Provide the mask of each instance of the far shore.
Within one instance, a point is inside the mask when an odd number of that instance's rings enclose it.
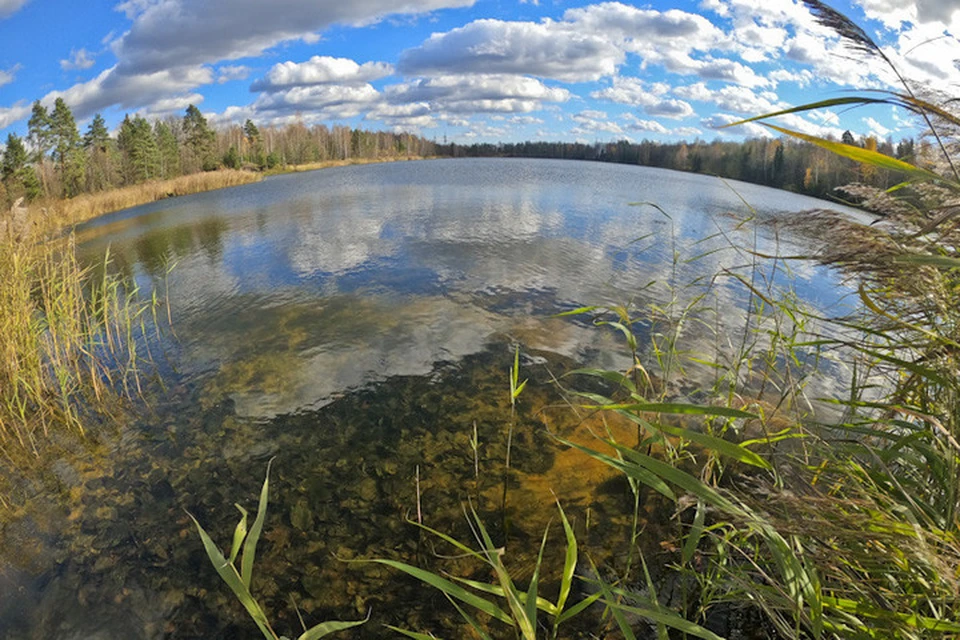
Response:
[[[176,197],[258,182],[268,176],[290,173],[297,173],[353,165],[431,159],[427,157],[411,156],[410,157],[362,158],[326,161],[299,165],[291,165],[262,172],[249,170],[224,169],[187,175],[165,180],[156,180],[95,193],[85,194],[69,199],[58,200],[40,199],[29,206],[34,226],[42,230],[53,230],[71,227],[107,214],[168,198]]]

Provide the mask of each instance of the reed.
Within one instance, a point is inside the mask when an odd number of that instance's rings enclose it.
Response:
[[[84,194],[70,199],[36,203],[32,215],[36,225],[46,228],[55,227],[68,227],[97,217],[104,214],[172,197],[192,194],[256,182],[262,180],[262,174],[249,171],[223,169],[215,171],[191,174],[165,180],[155,180],[101,192]]]
[[[367,158],[359,157],[340,160],[330,160],[300,164],[290,164],[267,170],[264,175],[271,175],[312,171],[323,169],[358,165],[375,164],[416,160],[434,159],[436,157],[416,156],[402,156],[400,157],[389,157]]]
[[[85,432],[83,415],[89,411],[107,411],[119,394],[131,396],[140,392],[143,354],[139,345],[156,315],[157,299],[141,300],[137,289],[109,274],[109,255],[97,273],[79,264],[73,235],[62,238],[42,243],[8,240],[0,253],[0,447],[8,454],[11,448],[39,452],[41,439],[49,437],[54,430],[65,428]]]
[[[901,76],[905,90],[824,101],[779,112],[883,102],[906,108],[922,117],[943,156],[921,167],[857,147],[817,138],[768,124],[774,131],[804,139],[862,164],[901,170],[911,181],[883,192],[856,184],[846,190],[882,216],[878,224],[867,227],[821,210],[796,216],[795,231],[839,239],[812,256],[847,273],[858,290],[860,310],[846,317],[830,317],[799,305],[789,291],[779,291],[766,274],[787,266],[790,260],[752,252],[749,272],[717,274],[736,278],[750,293],[750,311],[736,348],[707,362],[718,372],[710,406],[669,403],[638,388],[624,372],[589,372],[619,383],[611,397],[591,396],[587,408],[620,413],[643,427],[641,446],[605,440],[616,456],[578,447],[676,504],[677,524],[671,577],[684,591],[682,616],[704,625],[721,611],[747,608],[761,613],[776,638],[948,638],[960,633],[960,389],[960,295],[960,226],[955,223],[960,185],[953,161],[960,121],[945,102],[933,103]],[[805,382],[816,376],[818,358],[833,358],[849,365],[845,394],[832,399],[837,418],[826,421],[806,409]],[[890,63],[870,38],[845,17],[817,0],[804,0],[817,18],[850,41],[853,48]],[[660,341],[657,352],[703,364],[705,357],[682,352],[680,340]],[[654,590],[619,589],[604,596],[609,604],[648,596]],[[666,418],[673,414],[701,415],[697,423],[680,428]],[[590,310],[619,323],[624,314],[613,308]],[[653,455],[646,443],[659,443],[669,456]],[[626,333],[628,349],[635,354],[636,346]]]
[[[228,586],[253,620],[266,640],[285,640],[287,636],[281,636],[276,633],[261,605],[252,594],[253,572],[257,547],[265,522],[269,499],[269,477],[271,461],[267,466],[266,476],[261,491],[256,516],[252,525],[247,527],[248,511],[239,505],[235,505],[241,515],[233,534],[229,559],[221,552],[207,532],[194,517],[190,516],[196,527],[207,555],[220,577]],[[364,624],[367,619],[356,621],[326,621],[308,628],[304,625],[303,632],[298,636],[298,640],[318,640],[330,634]]]

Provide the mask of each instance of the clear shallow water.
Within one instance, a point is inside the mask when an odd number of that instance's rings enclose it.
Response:
[[[751,263],[745,248],[792,254],[804,252],[801,240],[775,236],[775,225],[738,224],[751,204],[760,220],[827,204],[780,191],[672,171],[579,162],[490,159],[394,163],[274,177],[257,184],[161,202],[107,216],[78,230],[85,256],[93,263],[109,248],[114,266],[142,285],[168,292],[174,331],[162,347],[166,386],[150,393],[150,409],[60,459],[27,487],[25,512],[5,523],[0,618],[2,637],[70,638],[257,637],[209,566],[184,510],[194,513],[224,546],[234,523],[234,501],[252,507],[268,458],[277,456],[260,589],[281,621],[297,620],[287,594],[315,616],[359,617],[372,603],[379,622],[443,631],[456,623],[423,602],[434,597],[381,567],[353,568],[331,557],[423,557],[420,537],[402,519],[416,503],[413,475],[420,466],[425,513],[433,527],[463,532],[460,503],[472,494],[482,511],[493,515],[502,470],[504,430],[510,415],[505,390],[513,343],[520,344],[531,384],[523,399],[513,491],[516,537],[537,539],[550,516],[551,488],[584,528],[588,509],[603,527],[580,530],[581,541],[609,551],[621,543],[623,489],[603,470],[569,457],[544,435],[543,427],[574,435],[584,427],[561,411],[540,411],[557,400],[550,377],[585,363],[613,367],[629,363],[616,333],[553,314],[588,304],[631,302],[638,306],[696,295],[714,274]],[[835,310],[847,294],[833,273],[797,262],[792,285],[802,299]],[[744,288],[731,278],[721,278],[711,303],[728,326],[737,327],[747,300]],[[477,481],[468,440],[475,422],[480,436],[482,477]],[[689,343],[713,349],[713,337],[690,334]],[[359,633],[378,638],[383,628],[371,624]]]
[[[79,232],[88,254],[98,256],[109,246],[115,262],[149,288],[174,263],[167,283],[178,342],[178,368],[187,374],[219,370],[215,388],[233,399],[243,415],[265,417],[320,406],[345,391],[394,375],[427,374],[438,361],[453,361],[484,349],[492,335],[516,335],[525,343],[580,360],[597,351],[614,352],[608,333],[585,329],[582,323],[551,320],[548,315],[586,304],[644,302],[666,296],[665,283],[684,284],[750,260],[730,247],[752,247],[754,226],[735,232],[736,219],[747,216],[741,197],[763,215],[822,206],[823,202],[751,185],[662,170],[577,162],[509,160],[463,160],[388,164],[276,177],[259,184],[141,207],[101,221]],[[838,297],[835,280],[825,270],[798,271],[794,286],[802,298],[830,306]],[[274,383],[252,384],[243,374],[256,361],[273,369]],[[744,292],[731,281],[718,286],[724,304],[736,307]],[[760,229],[759,252],[776,251],[770,229]],[[706,254],[702,259],[673,266],[674,248],[681,261]],[[672,220],[650,206],[630,205],[642,201],[655,202]],[[782,240],[781,252],[798,252]]]

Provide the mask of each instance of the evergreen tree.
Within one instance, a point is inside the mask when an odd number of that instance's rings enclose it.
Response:
[[[228,151],[224,156],[223,163],[227,168],[235,169],[239,169],[242,163],[240,155],[235,147],[231,146]]]
[[[191,161],[195,168],[206,171],[215,169],[218,163],[215,154],[216,133],[209,126],[206,119],[197,107],[191,104],[186,110],[182,126],[184,138],[184,143],[189,152]]]
[[[8,136],[0,171],[7,196],[12,200],[24,195],[28,201],[36,199],[41,193],[42,189],[33,167],[29,165],[29,155],[22,139],[11,132]]]
[[[247,160],[255,164],[262,169],[266,166],[266,161],[263,151],[263,146],[260,132],[256,125],[248,118],[243,127],[246,139],[249,149],[247,156]]]
[[[106,152],[110,141],[110,137],[104,120],[101,114],[97,113],[91,122],[83,139],[83,146],[89,150],[98,150],[102,152]]]
[[[32,107],[31,116],[28,122],[28,139],[36,155],[36,160],[42,160],[50,150],[52,144],[51,119],[46,108],[38,100],[33,103]]]
[[[69,197],[81,192],[85,177],[85,158],[81,151],[81,138],[73,114],[62,98],[57,97],[54,108],[49,118],[50,128],[50,139],[53,149],[53,155],[58,167],[64,194]]]
[[[118,184],[117,173],[118,159],[116,150],[103,118],[98,112],[93,118],[83,138],[83,146],[86,150],[87,154],[86,188],[88,192],[95,192],[110,188]]]
[[[260,141],[260,132],[256,125],[249,119],[247,119],[244,125],[244,133],[247,139],[248,143],[252,146]]]
[[[151,126],[147,120],[140,115],[132,119],[127,114],[121,124],[117,141],[124,160],[124,173],[125,181],[129,184],[137,183],[156,178],[160,176],[161,159],[160,151]]]
[[[2,165],[2,177],[4,181],[10,180],[28,164],[28,154],[21,138],[11,132],[7,139],[6,147],[4,151]]]
[[[156,121],[154,128],[154,134],[159,151],[160,167],[160,175],[164,178],[172,178],[181,175],[181,164],[179,144],[177,139],[169,125],[161,121]]]

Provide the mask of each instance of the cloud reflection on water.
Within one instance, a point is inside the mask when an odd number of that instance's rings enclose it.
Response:
[[[672,295],[693,296],[701,289],[678,287],[751,262],[741,250],[754,244],[754,226],[738,228],[729,210],[747,216],[740,195],[760,212],[810,208],[824,203],[751,185],[736,184],[740,196],[720,180],[659,170],[575,162],[500,160],[464,160],[358,167],[279,177],[249,187],[182,199],[168,211],[154,207],[141,217],[136,210],[107,229],[89,231],[88,251],[95,253],[111,240],[113,254],[143,282],[161,275],[162,266],[177,260],[168,282],[180,350],[180,370],[196,375],[213,371],[208,392],[232,397],[239,414],[261,418],[322,405],[349,390],[394,375],[427,375],[440,361],[454,361],[485,348],[494,335],[521,336],[526,347],[543,348],[577,360],[602,358],[607,366],[625,365],[615,336],[584,324],[547,317],[561,310],[586,304],[667,302]],[[733,328],[744,321],[744,288],[729,278],[719,282],[709,306],[722,310],[722,321]],[[801,295],[824,302],[836,299],[836,280],[822,269],[808,265],[794,270]],[[692,348],[715,349],[714,337],[689,329]],[[779,249],[769,231],[761,227],[757,249],[768,254]],[[654,201],[670,218],[649,206],[630,206],[635,201]]]

